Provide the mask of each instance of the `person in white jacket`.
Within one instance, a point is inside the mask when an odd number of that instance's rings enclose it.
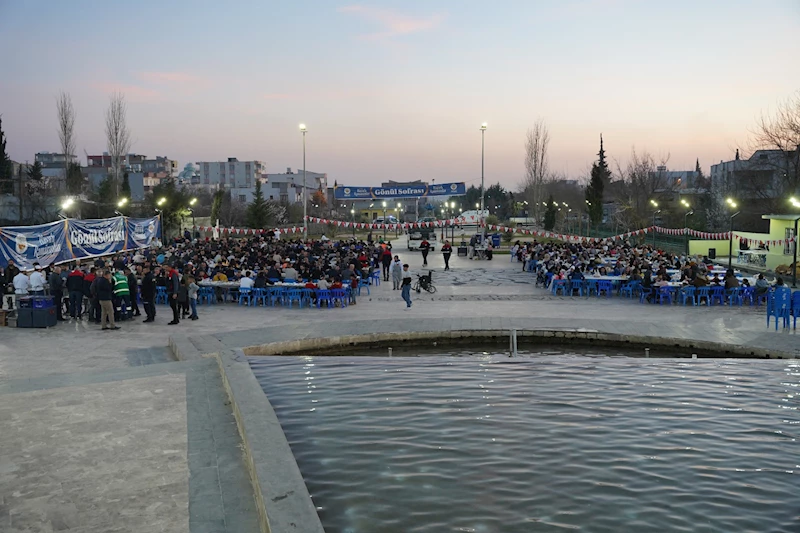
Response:
[[[399,258],[396,254],[392,263],[390,267],[390,271],[392,279],[393,286],[393,290],[400,290],[402,281],[403,273],[403,265]]]
[[[13,278],[13,284],[16,295],[27,295],[30,285],[30,281],[28,275],[21,271]]]

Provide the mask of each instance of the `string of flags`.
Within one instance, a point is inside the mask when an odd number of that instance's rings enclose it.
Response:
[[[221,227],[217,228],[212,226],[193,226],[193,228],[200,232],[212,232],[217,229],[220,233],[226,233],[232,235],[251,235],[264,234],[273,231],[275,234],[300,233],[304,232],[304,227],[277,228],[273,229],[232,228]]]

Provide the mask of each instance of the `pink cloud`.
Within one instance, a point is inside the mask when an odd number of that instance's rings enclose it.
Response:
[[[143,80],[151,83],[162,84],[200,84],[205,83],[206,80],[198,76],[183,72],[141,72],[138,76]]]
[[[382,31],[376,33],[359,36],[364,39],[387,39],[434,29],[440,25],[445,18],[445,14],[435,14],[425,17],[417,17],[401,14],[391,10],[359,5],[352,5],[339,8],[340,13],[353,13],[361,17],[376,23],[382,27]]]
[[[135,85],[122,84],[111,82],[94,82],[89,85],[96,90],[108,94],[118,92],[123,94],[133,101],[152,101],[160,99],[162,97],[161,93],[155,90]]]

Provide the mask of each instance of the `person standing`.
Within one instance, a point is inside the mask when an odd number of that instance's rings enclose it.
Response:
[[[114,292],[114,288],[112,282],[111,272],[107,269],[96,281],[96,288],[97,300],[99,301],[101,309],[101,329],[104,330],[110,329],[115,330],[121,329],[115,324],[114,315],[114,307],[112,301]]]
[[[54,266],[48,280],[51,295],[54,299],[54,303],[56,307],[58,321],[65,321],[62,310],[63,291],[61,273],[61,268],[58,266]]]
[[[169,269],[167,288],[170,305],[173,315],[173,320],[167,324],[170,325],[176,325],[180,323],[178,295],[180,286],[179,276],[177,270],[173,267],[168,267]]]
[[[28,276],[25,272],[19,271],[18,272],[13,279],[14,292],[18,296],[22,295],[23,296],[28,295],[30,286],[30,281]]]
[[[151,270],[150,264],[146,263],[143,268],[144,275],[142,279],[141,290],[141,294],[143,302],[143,306],[146,314],[146,318],[143,322],[147,323],[154,322],[156,314],[155,299],[157,290],[156,287],[156,282],[154,274]]]
[[[423,239],[419,247],[422,253],[423,259],[423,265],[424,267],[428,266],[427,260],[428,254],[430,250],[430,244],[427,239],[423,237]]]
[[[452,252],[452,247],[447,239],[442,246],[442,252],[445,264],[445,272],[450,270],[449,266],[449,262]]]
[[[392,260],[392,255],[391,250],[388,246],[384,246],[382,250],[381,257],[382,268],[383,278],[384,281],[389,281],[389,268],[391,264]]]
[[[199,287],[196,283],[195,278],[190,276],[187,280],[188,282],[188,294],[191,311],[191,315],[188,317],[192,320],[196,320],[199,318],[197,314],[197,306]]]
[[[394,260],[391,266],[391,273],[393,285],[393,290],[400,290],[402,282],[403,270],[403,266],[399,258],[399,256],[395,255]]]
[[[69,274],[66,281],[66,287],[69,298],[69,314],[71,318],[77,318],[79,319],[82,313],[82,304],[84,293],[84,274],[76,263],[75,269],[71,272]]]
[[[41,267],[38,263],[34,263],[34,272],[30,276],[30,286],[29,291],[31,295],[44,296],[45,290],[45,286],[46,280]]]
[[[125,272],[118,270],[113,277],[114,298],[120,303],[120,320],[125,320],[130,317],[131,308],[130,299],[130,291],[127,276]]]
[[[130,303],[132,311],[132,316],[136,317],[141,316],[141,313],[138,304],[139,285],[137,277],[134,271],[134,268],[126,268],[127,277],[130,294]]]
[[[402,281],[402,297],[407,305],[406,309],[409,309],[412,305],[411,297],[410,293],[412,280],[411,275],[408,264],[403,264]]]

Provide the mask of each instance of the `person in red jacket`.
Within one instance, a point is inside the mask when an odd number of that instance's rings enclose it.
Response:
[[[68,295],[69,305],[69,314],[71,318],[80,318],[82,314],[82,304],[84,293],[84,274],[82,270],[80,270],[79,265],[76,265],[75,269],[68,274],[66,282],[66,287]]]

